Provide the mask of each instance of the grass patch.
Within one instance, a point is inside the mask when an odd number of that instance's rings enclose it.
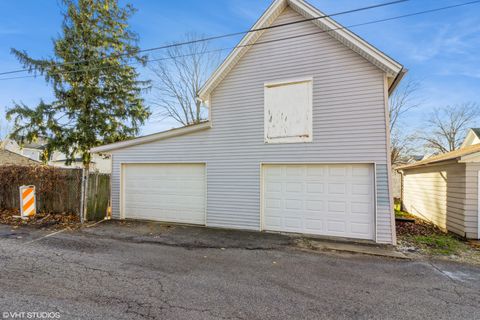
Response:
[[[398,210],[400,211],[395,210],[395,217],[400,218],[410,218],[413,216],[408,213],[403,211]]]
[[[477,242],[467,241],[453,234],[446,232],[430,222],[410,214],[401,210],[401,205],[399,201],[395,201],[394,209],[396,218],[403,218],[414,219],[415,222],[404,220],[397,220],[396,225],[397,237],[400,251],[405,252],[423,255],[433,258],[437,258],[480,265],[480,242],[478,242],[478,247],[474,246]]]
[[[399,203],[395,203],[394,206],[395,217],[398,218],[414,218],[414,216],[408,213],[401,210],[401,204]]]
[[[433,234],[426,236],[412,236],[413,243],[424,250],[428,253],[435,255],[456,255],[469,249],[468,248],[467,245],[462,242],[451,235],[447,234]]]

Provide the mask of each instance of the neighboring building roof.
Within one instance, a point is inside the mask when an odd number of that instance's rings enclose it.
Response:
[[[461,146],[461,148],[463,148],[467,146],[479,143],[480,139],[480,128],[470,128]]]
[[[346,46],[366,59],[386,73],[388,78],[389,92],[392,92],[403,76],[406,72],[402,65],[379,50],[352,32],[329,17],[325,17],[325,14],[303,0],[276,0],[272,4],[259,19],[251,29],[260,29],[262,30],[247,33],[240,42],[220,66],[207,81],[199,93],[199,98],[208,102],[210,94],[233,68],[243,56],[260,37],[264,33],[266,29],[262,29],[270,26],[283,11],[288,6],[306,18],[309,19],[317,17],[323,17],[312,21],[313,23]]]
[[[56,163],[62,163],[62,162],[64,163],[68,160],[65,158],[61,159],[58,159],[49,161],[49,162]],[[76,158],[74,159],[73,159],[72,163],[78,163],[76,162],[83,163],[83,159],[81,158]],[[89,162],[91,163],[96,163],[93,161],[93,160]]]
[[[45,149],[45,145],[37,142],[32,142],[30,143],[26,143],[22,145],[22,149],[30,149],[41,150]]]
[[[35,149],[42,150],[44,149],[46,144],[47,144],[46,140],[43,138],[38,138],[35,142],[25,143],[22,145],[21,141],[17,141],[8,138],[0,142],[0,147],[4,148],[8,145],[6,144],[12,143],[16,144],[19,148],[24,149],[22,148]]]
[[[211,128],[211,124],[209,120],[204,122],[200,123],[173,129],[157,133],[136,138],[128,140],[96,147],[89,150],[93,153],[99,153],[106,152],[127,147],[159,140],[176,136],[178,136],[206,129]]]
[[[442,154],[430,157],[430,158],[420,161],[407,165],[398,167],[397,170],[402,170],[407,169],[414,168],[444,161],[456,159],[469,155],[480,152],[480,143],[475,145],[467,146],[468,147],[461,148],[457,150]]]
[[[471,129],[476,135],[476,136],[480,138],[480,128],[471,128]]]
[[[40,164],[40,162],[34,160],[24,156],[4,149],[0,149],[0,165],[29,165]]]
[[[45,146],[47,143],[46,139],[39,137],[36,141],[21,143],[23,141],[19,141],[19,146],[20,144],[21,148],[35,149],[43,150],[45,147]]]

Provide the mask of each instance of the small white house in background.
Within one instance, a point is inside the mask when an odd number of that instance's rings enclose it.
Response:
[[[5,149],[3,149],[0,145],[0,166],[5,165],[40,165],[41,163],[24,156],[18,154]]]
[[[467,146],[478,144],[480,143],[480,128],[471,128],[468,132],[463,143],[462,142],[461,148],[463,148]]]
[[[447,153],[431,157],[424,160],[397,168],[402,173],[403,181],[402,203],[405,211],[427,220],[444,229],[470,239],[480,239],[480,207],[479,203],[480,165],[480,143],[476,134],[476,129],[471,129],[460,149]]]
[[[388,131],[388,97],[405,73],[401,65],[330,18],[317,19],[300,23],[295,22],[325,15],[303,0],[275,0],[252,28],[261,30],[248,33],[205,84],[198,97],[209,106],[209,120],[203,123],[95,148],[91,151],[111,154],[113,163],[111,200],[113,217],[119,219],[140,219],[193,224],[214,227],[297,233],[364,240],[381,243],[394,244],[396,240],[391,189],[391,172]],[[265,29],[281,23],[281,27]]]
[[[14,140],[10,139],[6,139],[1,143],[1,147],[5,150],[24,156],[36,161],[40,161],[42,153],[44,149],[44,141],[40,139],[38,142],[34,142],[26,144],[21,148],[18,143]]]
[[[36,161],[41,161],[41,156],[44,150],[44,147],[46,143],[44,140],[40,139],[36,142],[25,144],[21,147],[15,140],[10,139],[6,139],[1,142],[0,147],[5,150],[24,156]],[[111,173],[111,161],[108,155],[93,154],[92,156],[91,171],[96,171],[102,173]],[[48,165],[65,168],[83,168],[82,160],[80,159],[67,166],[65,163],[65,154],[55,151],[48,162]]]
[[[111,160],[109,155],[97,154],[92,154],[92,157],[90,167],[90,171],[108,174],[111,173]],[[83,168],[83,162],[81,158],[77,158],[74,162],[67,166],[65,163],[66,161],[66,157],[64,153],[58,152],[54,152],[48,164],[52,166],[60,167],[65,168]]]

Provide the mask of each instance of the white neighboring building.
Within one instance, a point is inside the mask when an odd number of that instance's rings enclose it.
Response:
[[[461,148],[464,148],[471,145],[479,144],[480,142],[480,128],[470,128],[468,132],[462,145],[461,144]]]
[[[11,139],[5,139],[1,144],[1,148],[17,154],[22,155],[36,161],[41,161],[41,155],[44,149],[45,143],[41,138],[38,142],[26,144],[22,147],[15,141]],[[92,154],[91,171],[110,174],[111,172],[111,161],[110,156],[106,156],[97,154]],[[52,155],[48,165],[65,168],[83,168],[82,160],[79,158],[73,163],[67,166],[65,163],[66,157],[63,153],[56,151]]]
[[[111,160],[110,156],[106,156],[97,154],[92,154],[91,171],[102,173],[111,174]],[[65,168],[83,168],[82,158],[78,157],[75,162],[67,166],[65,163],[66,159],[65,154],[58,152],[54,152],[48,164],[52,166],[60,167]]]
[[[5,139],[1,144],[1,148],[9,151],[29,158],[36,161],[40,161],[41,155],[43,151],[44,142],[41,140],[38,141],[40,142],[25,144],[23,148],[19,146],[17,142],[11,139]]]

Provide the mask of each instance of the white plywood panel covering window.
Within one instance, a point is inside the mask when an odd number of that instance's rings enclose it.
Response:
[[[265,143],[287,143],[312,142],[312,78],[286,82],[280,82],[265,84]]]
[[[374,190],[373,165],[362,164],[315,165],[264,165],[263,170],[263,224],[265,230],[291,232],[330,236],[374,240]]]
[[[124,218],[154,220],[159,221],[205,225],[205,164],[125,164],[123,172]]]

